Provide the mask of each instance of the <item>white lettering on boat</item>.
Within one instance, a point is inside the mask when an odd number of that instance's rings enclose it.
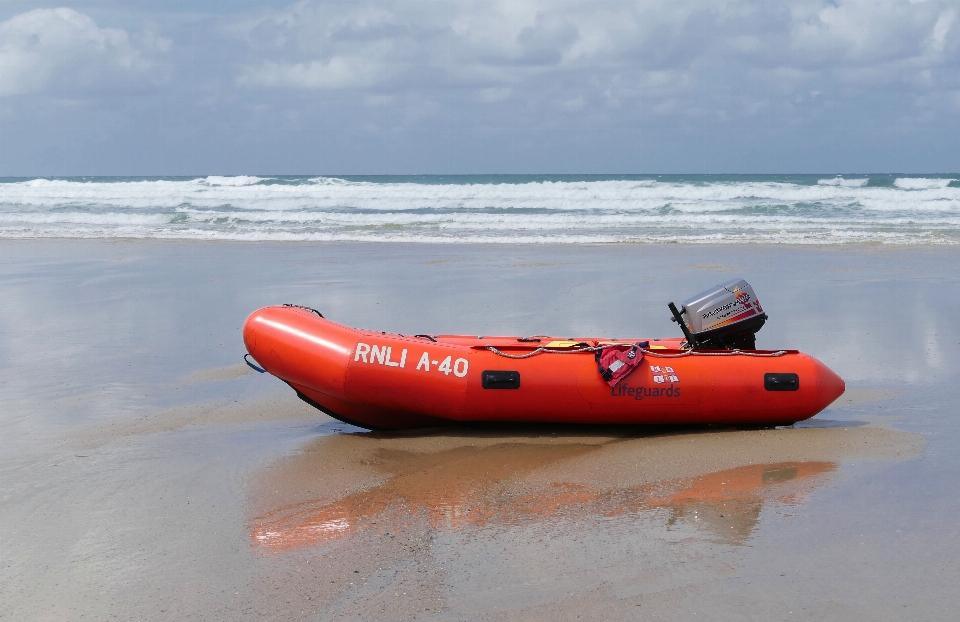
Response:
[[[405,368],[408,353],[408,349],[401,349],[399,361],[393,360],[392,346],[383,346],[376,344],[371,345],[358,341],[355,351],[354,362],[361,361],[368,364],[378,364],[389,367]],[[468,359],[462,358],[453,359],[452,355],[446,357],[441,360],[431,360],[431,352],[423,352],[414,370],[429,372],[433,369],[446,375],[452,373],[460,379],[468,374],[469,364]]]
[[[392,352],[392,347],[387,346],[386,351],[385,365],[393,367],[399,367],[399,362],[394,362],[390,360]]]
[[[438,370],[446,375],[450,374],[452,370],[451,366],[452,356],[447,356],[441,363],[438,367]]]
[[[355,357],[354,361],[358,361],[362,358],[363,362],[367,364],[367,355],[370,350],[370,346],[367,344],[361,342],[357,344]]]

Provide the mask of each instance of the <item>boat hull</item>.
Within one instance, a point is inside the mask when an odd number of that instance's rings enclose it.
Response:
[[[582,424],[717,425],[764,426],[788,424],[815,416],[844,392],[843,380],[815,358],[797,351],[685,354],[678,350],[679,339],[650,340],[649,352],[637,368],[613,388],[599,376],[593,352],[577,352],[574,343],[611,343],[604,339],[540,337],[538,342],[509,337],[438,336],[425,338],[356,329],[334,323],[304,309],[284,306],[259,309],[246,320],[243,335],[248,352],[265,370],[289,384],[305,400],[336,418],[370,429],[400,429],[484,421]],[[771,383],[771,375],[795,383],[785,388]],[[553,344],[552,352],[535,353],[537,348]],[[641,340],[616,340],[628,343]]]

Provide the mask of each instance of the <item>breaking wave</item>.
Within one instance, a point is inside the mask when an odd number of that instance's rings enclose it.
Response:
[[[853,187],[861,187],[865,185],[869,182],[869,178],[858,178],[848,179],[838,176],[834,178],[821,179],[817,182],[819,185]]]
[[[790,176],[774,177],[699,176],[541,177],[487,176],[468,177],[422,176],[378,178],[307,177],[88,178],[0,180],[0,237],[131,238],[255,240],[362,240],[366,241],[512,243],[632,243],[643,242],[829,244],[864,243],[899,244],[960,244],[960,189],[957,176],[906,177],[873,175],[857,177]]]
[[[950,185],[953,179],[945,178],[899,178],[894,181],[894,186],[901,189],[912,190],[920,190],[946,188]]]

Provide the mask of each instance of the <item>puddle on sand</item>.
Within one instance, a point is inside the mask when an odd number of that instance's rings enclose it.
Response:
[[[747,466],[730,469],[679,482],[680,491],[670,496],[651,500],[646,507],[661,507],[670,509],[669,527],[681,522],[692,524],[719,541],[735,545],[743,544],[749,537],[760,520],[761,510],[765,504],[800,505],[805,495],[827,480],[821,476],[835,470],[839,465],[832,462],[798,462]]]
[[[520,473],[531,452],[543,452],[539,457],[546,462],[562,458],[554,447],[510,445],[471,451],[469,457],[436,456],[449,459],[445,464],[436,463],[398,475],[373,489],[360,491],[334,502],[306,502],[279,508],[252,520],[252,544],[274,553],[314,546],[370,528],[400,530],[419,520],[432,529],[455,530],[502,527],[549,521],[587,522],[593,519],[624,517],[659,509],[669,510],[668,527],[683,522],[703,529],[705,534],[728,544],[743,544],[758,522],[763,505],[768,503],[799,504],[805,494],[825,480],[814,477],[833,471],[838,465],[830,462],[786,463],[738,467],[694,478],[647,484],[620,490],[596,490],[582,485],[559,482],[543,487],[524,487],[512,479]],[[508,480],[495,478],[499,473]]]
[[[316,439],[300,454],[283,458],[261,474],[252,486],[253,517],[249,522],[251,545],[270,555],[347,539],[367,531],[396,533],[415,525],[433,530],[454,531],[507,528],[512,526],[611,519],[630,520],[631,516],[663,514],[668,529],[679,524],[693,524],[704,537],[736,545],[747,540],[758,522],[764,505],[797,505],[847,458],[905,459],[918,456],[924,444],[919,436],[871,427],[714,432],[643,437],[602,435],[558,436],[514,436],[464,432],[419,436],[337,435]]]

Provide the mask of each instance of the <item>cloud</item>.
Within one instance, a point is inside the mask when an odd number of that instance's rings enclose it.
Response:
[[[468,86],[480,89],[510,88],[515,97],[527,86],[539,90],[544,81],[558,83],[590,77],[588,101],[641,99],[648,96],[665,101],[688,95],[696,88],[703,97],[703,82],[717,66],[751,80],[769,78],[769,86],[783,93],[786,85],[806,92],[817,79],[856,86],[876,82],[878,75],[891,82],[909,80],[921,70],[938,67],[955,75],[960,40],[951,1],[941,0],[914,3],[909,0],[796,0],[787,4],[753,0],[644,0],[640,1],[538,0],[439,2],[382,0],[363,2],[302,2],[277,10],[267,10],[235,20],[228,29],[245,44],[250,61],[243,62],[236,79],[239,86],[266,89],[416,90]],[[561,105],[583,95],[572,90],[550,104]],[[664,82],[662,76],[679,77],[675,82]],[[495,102],[498,98],[483,96],[480,101]]]
[[[793,11],[790,35],[794,62],[810,64],[836,63],[843,64],[870,64],[926,58],[927,62],[936,62],[936,56],[944,51],[952,11],[947,2],[926,2],[918,4],[900,0],[844,0],[835,4],[816,2],[808,2]],[[926,44],[933,37],[935,45],[930,50]]]
[[[405,155],[449,139],[459,158],[482,160],[480,145],[509,139],[515,154],[544,148],[546,168],[561,160],[562,148],[545,146],[589,135],[610,143],[642,130],[644,145],[656,140],[680,162],[702,157],[705,133],[748,146],[784,144],[785,153],[812,153],[846,132],[845,154],[868,144],[881,131],[941,137],[941,128],[956,126],[960,88],[960,7],[955,0],[421,0],[305,0],[284,6],[266,0],[231,4],[202,1],[149,12],[138,2],[110,8],[111,24],[98,24],[80,8],[29,11],[0,23],[0,95],[35,94],[29,98],[6,97],[0,106],[4,129],[51,119],[76,119],[76,127],[157,127],[168,137],[177,128],[189,136],[205,134],[211,153],[224,135],[279,137],[282,130],[303,141],[316,128],[323,128],[323,140],[339,146],[323,153],[381,154],[379,162],[416,166]],[[792,126],[808,151],[793,148],[783,135]],[[615,159],[619,151],[605,146],[596,153]],[[95,98],[100,106],[72,106],[78,100]],[[383,135],[395,137],[384,150]],[[149,19],[155,34],[142,30]],[[645,152],[634,139],[630,148]]]
[[[374,88],[403,82],[418,85],[471,85],[490,88],[505,86],[541,69],[561,65],[580,38],[577,26],[549,3],[416,2],[390,1],[371,3],[328,3],[300,2],[278,11],[267,11],[238,19],[226,30],[245,43],[250,56],[258,60],[242,66],[236,82],[243,87],[332,89],[351,88]]]
[[[943,52],[945,47],[946,38],[950,31],[956,16],[956,13],[953,9],[942,12],[939,16],[930,37],[930,47],[935,52]]]
[[[489,103],[499,102],[507,99],[511,95],[512,89],[505,87],[491,87],[491,88],[480,89],[480,96],[482,101]]]
[[[69,94],[91,89],[137,83],[154,65],[144,52],[163,52],[171,45],[169,40],[149,33],[145,34],[136,45],[125,30],[99,27],[89,16],[68,8],[39,9],[20,14],[0,23],[0,96],[24,95],[46,91]]]
[[[516,37],[516,41],[523,49],[522,55],[518,59],[521,63],[535,65],[556,65],[560,64],[564,56],[579,39],[579,30],[567,19],[561,15],[538,12],[532,25],[524,27]]]
[[[337,89],[360,88],[371,86],[377,82],[379,65],[356,58],[347,58],[336,56],[325,62],[317,60],[297,63],[281,63],[266,61],[256,66],[246,66],[237,79],[238,85],[269,88],[276,87],[285,87],[301,89]]]

